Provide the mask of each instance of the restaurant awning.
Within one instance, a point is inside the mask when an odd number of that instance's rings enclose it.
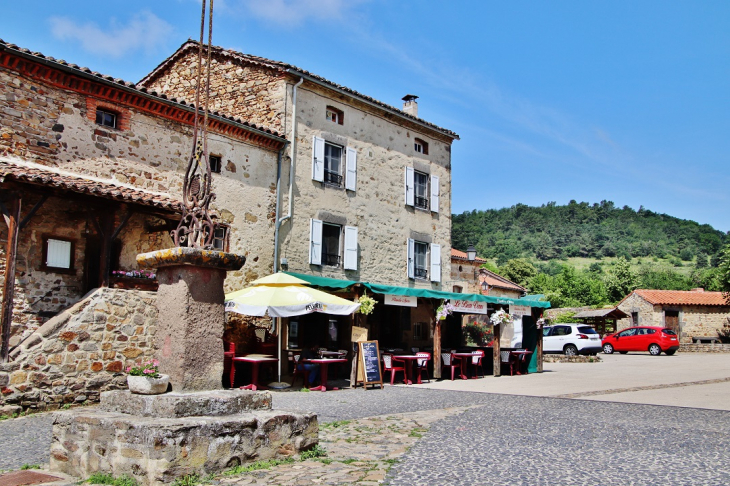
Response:
[[[384,294],[416,297],[449,300],[456,300],[477,301],[495,304],[510,305],[517,305],[540,308],[550,308],[550,302],[527,299],[516,299],[504,297],[499,297],[468,293],[455,293],[422,288],[402,287],[346,280],[342,280],[290,272],[285,272],[289,274],[307,281],[312,285],[317,286],[335,289],[343,289],[358,283],[375,293]]]

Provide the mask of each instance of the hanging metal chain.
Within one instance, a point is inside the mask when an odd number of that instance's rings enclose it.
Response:
[[[207,4],[206,0],[202,0],[202,6],[195,103],[195,116],[193,136],[193,145],[183,184],[183,214],[177,228],[170,232],[176,246],[208,249],[212,249],[215,234],[218,224],[210,216],[209,205],[215,198],[215,194],[211,192],[212,179],[207,144],[210,84],[211,56],[213,17],[213,0],[210,1],[206,72],[205,84],[203,81],[203,71],[202,67],[204,32]],[[202,122],[200,105],[201,89],[204,83],[204,107],[202,111]]]

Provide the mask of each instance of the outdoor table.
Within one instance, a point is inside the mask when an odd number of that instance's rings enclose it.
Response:
[[[453,356],[459,358],[462,364],[460,377],[463,379],[467,379],[469,378],[466,372],[467,371],[467,367],[472,358],[474,358],[475,354],[471,353],[453,353]],[[477,378],[476,373],[474,378]]]
[[[324,357],[339,356],[343,353],[341,353],[337,351],[332,351],[326,350],[328,351],[320,351],[321,356]]]
[[[533,353],[532,351],[524,350],[517,350],[515,351],[510,351],[510,354],[516,357],[518,363],[517,370],[517,375],[521,375],[521,368],[522,364],[526,363],[527,357]]]
[[[404,383],[408,385],[413,385],[411,378],[412,374],[413,363],[419,359],[425,359],[424,357],[420,357],[415,355],[393,355],[393,359],[397,361],[401,361],[405,362],[405,376]],[[417,383],[420,384],[422,383],[420,374],[419,372]]]
[[[232,358],[232,362],[230,378],[231,386],[235,383],[235,366],[237,362],[244,362],[252,364],[252,382],[248,385],[240,387],[242,389],[256,390],[266,388],[258,385],[258,373],[260,364],[265,363],[273,363],[278,362],[278,359],[270,356],[258,355],[249,355],[241,357],[236,357]]]
[[[327,386],[328,364],[335,364],[346,363],[348,359],[338,358],[318,358],[316,359],[303,360],[299,362],[306,363],[320,364],[320,373],[321,385],[316,387],[310,388],[311,391],[320,391],[324,392],[328,390]],[[339,390],[335,387],[329,389],[333,390]]]

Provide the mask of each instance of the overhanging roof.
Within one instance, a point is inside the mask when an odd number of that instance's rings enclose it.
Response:
[[[468,293],[455,293],[422,288],[402,287],[346,280],[342,280],[304,274],[289,272],[285,272],[308,282],[312,285],[334,289],[343,289],[359,283],[374,293],[449,300],[461,300],[474,301],[506,305],[519,305],[540,308],[550,308],[549,302],[526,299],[516,299],[504,297],[498,297]]]
[[[574,318],[600,318],[621,319],[629,317],[629,315],[617,308],[609,308],[607,309],[599,309],[583,311],[575,315],[574,314]]]

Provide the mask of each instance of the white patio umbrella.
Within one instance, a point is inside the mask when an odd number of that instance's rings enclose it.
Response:
[[[351,314],[359,308],[360,304],[328,293],[307,287],[308,282],[285,273],[279,272],[253,281],[249,287],[225,295],[225,310],[251,316],[262,316],[267,315],[278,318],[303,315],[317,312],[336,315],[346,315]],[[277,324],[278,340],[278,378],[281,383],[281,329]]]

